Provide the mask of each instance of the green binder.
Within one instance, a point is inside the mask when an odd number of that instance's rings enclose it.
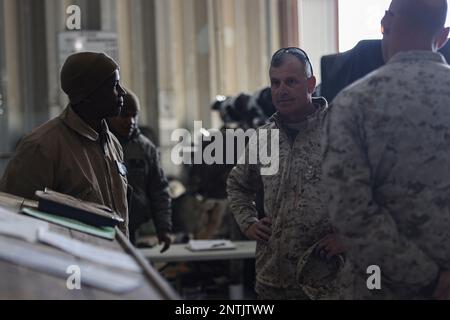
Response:
[[[24,208],[20,211],[27,215],[52,223],[78,231],[95,236],[111,240],[115,240],[115,227],[96,227],[83,223],[79,221],[47,213],[38,211],[34,209],[28,208]]]

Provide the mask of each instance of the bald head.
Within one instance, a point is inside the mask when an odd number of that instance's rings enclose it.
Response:
[[[447,0],[392,0],[390,7],[381,21],[383,36],[382,44],[384,61],[389,61],[391,57],[401,52],[416,50],[437,51],[446,44],[450,29],[445,27],[447,12]]]
[[[404,31],[417,36],[417,32],[424,36],[434,37],[438,36],[443,29],[444,28],[447,16],[447,0],[393,0],[390,9],[394,14],[398,15],[404,29]]]

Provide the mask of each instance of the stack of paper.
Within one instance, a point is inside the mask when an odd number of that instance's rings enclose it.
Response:
[[[48,223],[11,212],[4,208],[0,207],[0,235],[14,238],[24,240],[31,243],[41,242],[64,251],[77,257],[95,262],[112,267],[140,273],[141,269],[132,257],[122,252],[108,249],[100,247],[61,235],[51,231],[50,232]],[[27,211],[32,209],[23,209]]]
[[[144,280],[142,274],[132,273],[125,273],[104,269],[92,264],[72,258],[56,255],[49,252],[38,247],[25,246],[19,242],[5,238],[0,241],[0,260],[8,261],[12,263],[53,275],[66,279],[68,278],[67,268],[74,265],[79,267],[81,274],[80,279],[82,287],[86,285],[115,293],[123,294],[134,290],[142,286]]]
[[[74,239],[46,230],[40,229],[38,233],[38,240],[43,243],[47,244],[66,252],[74,256],[104,265],[125,270],[141,273],[142,272],[141,268],[132,257],[122,252],[108,249],[100,247]]]
[[[11,210],[0,206],[0,233],[1,237],[0,246],[0,259],[19,265],[51,274],[67,278],[66,268],[71,265],[78,265],[83,275],[82,283],[111,292],[124,293],[135,289],[142,284],[142,269],[132,257],[122,252],[100,247],[50,231],[48,223],[15,213]],[[33,247],[8,238],[24,240],[30,243],[43,243],[61,250],[72,255],[72,258],[47,251],[38,246]],[[118,271],[102,268],[102,266],[112,267]],[[33,213],[32,208],[23,210]],[[125,274],[119,271],[131,271]]]
[[[198,251],[219,250],[227,250],[234,249],[236,248],[234,244],[229,240],[190,240],[186,248],[192,251]]]
[[[32,243],[37,241],[37,234],[40,229],[45,230],[49,229],[48,223],[44,222],[24,216],[18,214],[8,208],[2,207],[0,205],[0,235],[21,239]]]

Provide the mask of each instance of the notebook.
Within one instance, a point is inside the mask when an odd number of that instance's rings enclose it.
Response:
[[[71,229],[95,236],[110,240],[114,240],[116,235],[115,228],[111,227],[96,227],[71,219],[43,212],[38,211],[30,208],[24,208],[21,212],[27,215],[58,225]]]
[[[98,226],[114,227],[118,224],[124,222],[124,220],[109,208],[103,205],[95,203],[84,201],[68,195],[56,192],[47,188],[43,191],[36,191],[36,195],[39,201],[38,210],[42,212],[50,213],[54,215],[60,216],[79,221],[89,225]]]

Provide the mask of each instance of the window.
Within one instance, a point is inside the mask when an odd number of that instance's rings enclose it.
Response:
[[[385,11],[389,6],[392,0],[339,0],[339,51],[342,52],[352,49],[360,40],[369,39],[381,39],[380,23]]]
[[[386,9],[388,9],[391,2],[391,0],[339,0],[339,51],[342,52],[352,49],[360,40],[369,39],[381,39],[382,35],[381,34],[380,23]],[[447,25],[450,25],[450,11],[448,12]]]

